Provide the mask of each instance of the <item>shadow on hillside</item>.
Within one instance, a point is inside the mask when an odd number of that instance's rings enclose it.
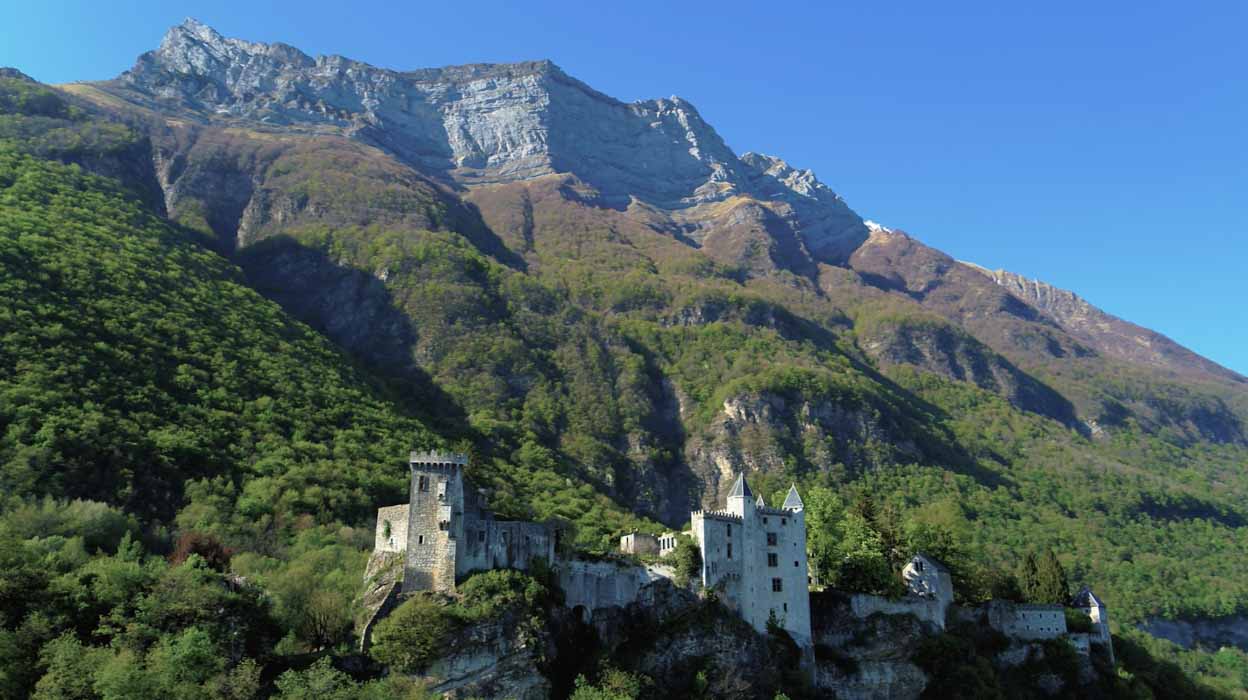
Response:
[[[1134,640],[1114,634],[1112,641],[1119,668],[1128,672],[1138,681],[1153,690],[1157,697],[1192,699],[1199,698],[1209,700],[1231,700],[1231,696],[1197,683],[1176,663],[1153,656],[1149,650]]]
[[[1224,506],[1189,495],[1173,496],[1167,495],[1163,496],[1166,500],[1162,501],[1155,497],[1147,494],[1142,497],[1141,503],[1136,512],[1144,514],[1154,519],[1169,521],[1187,521],[1199,519],[1209,520],[1230,528],[1241,528],[1248,524],[1248,520],[1242,514],[1229,510]]]
[[[381,280],[361,270],[339,264],[329,258],[325,252],[302,244],[289,236],[281,235],[266,239],[241,251],[235,257],[252,287],[281,306],[293,316],[321,333],[341,348],[372,376],[386,379],[385,384],[377,383],[377,388],[411,413],[425,421],[444,435],[463,435],[467,429],[467,416],[455,400],[435,383],[428,373],[416,363],[413,352],[420,333],[409,317],[397,307],[390,291]]]

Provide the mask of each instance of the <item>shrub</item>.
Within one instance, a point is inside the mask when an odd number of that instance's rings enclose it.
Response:
[[[401,673],[421,673],[443,652],[447,638],[458,627],[458,622],[445,604],[430,594],[420,593],[410,598],[393,611],[390,616],[378,624],[373,634],[372,656],[393,671]]]
[[[1066,623],[1068,631],[1072,633],[1089,633],[1093,631],[1093,624],[1091,618],[1082,610],[1070,608],[1065,608]]]
[[[691,580],[700,580],[702,561],[700,551],[698,547],[691,537],[681,535],[677,538],[678,542],[674,552],[670,555],[675,573],[675,583],[680,587],[687,587]]]

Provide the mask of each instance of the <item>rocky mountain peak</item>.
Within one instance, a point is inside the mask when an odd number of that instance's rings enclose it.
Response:
[[[678,210],[743,195],[766,201],[802,235],[811,254],[838,257],[865,240],[866,231],[857,215],[809,170],[797,169],[777,158],[751,153],[739,158],[690,102],[677,96],[626,103],[596,91],[547,60],[505,64],[477,64],[405,71],[385,69],[338,56],[310,57],[292,46],[231,39],[190,18],[169,30],[157,50],[143,54],[132,69],[101,87],[135,103],[205,122],[241,122],[264,128],[335,131],[382,148],[424,172],[470,187],[512,182],[558,173],[570,173],[597,189],[606,202],[625,205],[634,198],[663,209]]]

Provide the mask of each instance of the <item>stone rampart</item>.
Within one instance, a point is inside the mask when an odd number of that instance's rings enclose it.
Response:
[[[931,623],[941,630],[945,629],[945,619],[946,605],[941,601],[925,597],[911,596],[895,600],[867,594],[853,594],[850,601],[852,611],[857,618],[864,619],[874,613],[890,615],[912,615],[921,621]]]

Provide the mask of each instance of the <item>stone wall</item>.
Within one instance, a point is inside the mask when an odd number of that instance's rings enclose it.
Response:
[[[1008,636],[1018,639],[1054,639],[1067,634],[1067,630],[1064,606],[1054,605],[1018,604],[1000,600],[995,600],[985,604],[987,619],[990,626]]]
[[[572,560],[559,562],[557,569],[558,582],[565,595],[565,606],[571,609],[583,608],[583,621],[590,622],[596,610],[625,607],[641,599],[643,589],[659,581],[670,580],[673,576],[672,570],[663,566],[640,566],[608,561],[593,561]]]
[[[660,548],[659,539],[652,535],[634,532],[625,535],[620,538],[620,551],[627,554],[659,554]]]
[[[912,615],[921,621],[929,623],[941,630],[945,630],[946,605],[940,600],[917,596],[909,596],[896,600],[865,594],[855,594],[850,597],[851,610],[856,617],[864,619],[875,613],[890,615]]]
[[[402,504],[378,509],[375,536],[374,552],[401,552],[406,549],[409,514],[409,504]]]
[[[554,536],[543,524],[520,521],[497,521],[490,518],[470,519],[466,517],[458,549],[459,559],[456,565],[456,576],[461,579],[472,571],[508,568],[527,570],[532,559],[540,559],[547,562],[553,562],[555,558]]]

